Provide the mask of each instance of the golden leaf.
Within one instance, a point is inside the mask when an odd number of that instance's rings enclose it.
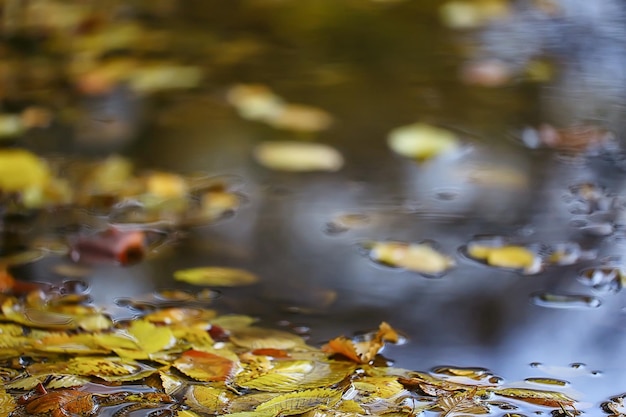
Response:
[[[425,243],[385,242],[373,242],[367,245],[370,246],[370,258],[374,261],[388,265],[405,269],[427,275],[438,275],[446,272],[456,264],[452,258],[438,251],[430,245]]]
[[[242,269],[225,267],[200,267],[188,269],[179,270],[174,273],[174,279],[194,285],[215,286],[223,286],[227,287],[236,286],[241,286],[253,284],[258,281],[258,277],[251,273]]]
[[[257,327],[247,327],[240,329],[234,330],[230,337],[230,341],[235,344],[252,350],[257,349],[264,349],[268,348],[288,350],[305,344],[301,337],[284,331]]]
[[[143,317],[143,320],[159,324],[170,324],[181,323],[187,325],[191,322],[202,320],[209,320],[214,318],[218,314],[212,310],[189,308],[179,308],[173,307],[158,310]]]
[[[133,337],[142,350],[147,353],[152,353],[160,351],[172,346],[175,343],[175,339],[171,331],[168,327],[157,326],[145,320],[134,320],[128,329],[129,334]]]
[[[459,414],[486,414],[490,412],[489,407],[483,404],[475,398],[476,389],[472,389],[474,390],[443,396],[437,400],[437,405],[442,411],[441,417],[444,417]]]
[[[38,340],[33,344],[33,348],[41,352],[60,353],[85,354],[90,355],[110,353],[109,349],[102,348],[92,334],[81,334],[71,335],[63,333],[56,333]]]
[[[368,396],[372,396],[379,398],[388,399],[397,395],[404,390],[404,386],[398,382],[397,377],[391,377],[379,376],[377,377],[366,377],[353,381],[353,386],[359,391]]]
[[[207,330],[201,328],[191,327],[183,325],[172,327],[173,334],[178,341],[188,343],[194,350],[209,350],[214,346],[214,342]]]
[[[11,414],[15,409],[17,405],[14,398],[3,389],[0,388],[0,415],[7,416],[11,415]]]
[[[273,367],[266,372],[258,375],[254,372],[243,372],[237,375],[236,384],[244,388],[255,389],[263,391],[286,392],[294,391],[300,389],[308,389],[326,387],[339,382],[345,378],[354,370],[355,366],[349,362],[329,361],[290,360],[286,361],[278,361],[274,362]]]
[[[178,410],[176,416],[177,417],[200,417],[199,415],[190,410]]]
[[[193,350],[190,350],[182,354],[173,364],[178,370],[191,377],[199,381],[209,382],[214,381],[225,381],[231,377],[235,369],[236,364],[231,360],[221,356],[211,353]]]
[[[243,412],[238,412],[226,414],[222,414],[221,417],[273,417],[276,415],[272,412],[252,411],[241,411]]]
[[[3,339],[8,336],[14,336],[12,337],[21,336],[25,333],[24,332],[23,327],[15,324],[0,324],[0,336],[1,334]],[[1,275],[1,270],[0,273]]]
[[[194,410],[209,414],[222,415],[226,410],[231,400],[234,396],[229,390],[199,385],[193,385],[188,389],[186,396],[186,404],[190,406]]]
[[[460,142],[456,135],[450,131],[434,126],[429,125],[422,123],[415,123],[415,124],[399,127],[393,130],[389,133],[388,140],[389,147],[396,153],[403,156],[421,161],[427,160],[437,156],[452,152],[460,147]]]
[[[254,410],[257,406],[270,400],[281,394],[278,393],[264,392],[256,393],[252,393],[234,397],[230,403],[228,408],[228,412],[235,414],[246,412],[252,412],[249,410]]]
[[[69,388],[75,387],[82,386],[90,382],[88,378],[81,377],[76,375],[52,375],[50,379],[47,380],[46,384],[46,388],[52,389]]]
[[[21,377],[9,382],[4,384],[4,388],[11,389],[26,390],[30,390],[34,388],[42,382],[47,376],[41,375],[37,375],[35,376],[29,376]]]
[[[85,376],[94,376],[109,381],[130,381],[142,379],[156,372],[157,370],[144,364],[132,360],[115,357],[90,357],[75,357],[67,362],[67,373]]]
[[[493,391],[495,394],[506,397],[511,398],[530,403],[540,405],[551,407],[572,406],[575,402],[575,400],[562,393],[553,391],[536,390],[520,388],[506,388]]]
[[[344,163],[343,156],[334,148],[330,146],[318,143],[312,143],[292,141],[268,141],[260,144],[255,148],[254,153],[255,160],[261,165],[269,169],[281,171],[300,172],[325,171],[337,171],[341,169]]]
[[[292,415],[304,413],[319,406],[327,406],[332,407],[341,399],[342,391],[325,388],[314,389],[294,392],[278,396],[268,401],[257,406],[255,411],[270,412],[276,415]]]

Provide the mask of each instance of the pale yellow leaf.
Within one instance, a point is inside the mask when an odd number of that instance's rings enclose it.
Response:
[[[173,273],[176,280],[195,285],[212,286],[240,286],[253,284],[258,281],[258,277],[251,273],[242,269],[225,267],[200,267],[188,269],[180,270]]]

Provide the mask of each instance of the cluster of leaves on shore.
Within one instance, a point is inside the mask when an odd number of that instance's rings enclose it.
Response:
[[[573,415],[575,400],[563,392],[528,388],[503,385],[501,379],[483,369],[442,368],[429,373],[391,367],[379,354],[386,343],[396,343],[402,338],[389,324],[382,322],[378,329],[355,337],[338,336],[320,348],[309,345],[299,336],[285,331],[257,326],[251,316],[221,315],[198,302],[191,308],[188,301],[156,304],[152,310],[138,311],[137,319],[115,322],[90,302],[82,287],[67,285],[59,288],[22,282],[3,271],[1,280],[0,349],[0,414],[11,416],[92,416],[117,406],[115,416],[126,416],[137,410],[149,410],[151,415],[190,417],[208,415],[253,416],[356,416],[367,415],[412,416],[428,411],[444,416],[488,413],[493,410],[515,410],[524,404]]]

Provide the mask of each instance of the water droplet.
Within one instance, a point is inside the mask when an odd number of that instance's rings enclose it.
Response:
[[[570,383],[567,381],[562,380],[558,379],[548,378],[526,378],[525,381],[529,383],[544,385],[553,386],[564,387],[569,385]]]
[[[586,364],[582,363],[574,363],[570,364],[570,367],[574,369],[582,369],[586,367]]]
[[[538,306],[550,308],[567,309],[586,309],[597,308],[601,305],[601,301],[595,297],[585,295],[569,294],[559,294],[547,292],[539,292],[531,295],[530,298],[532,303]]]
[[[592,370],[590,374],[593,376],[601,376],[603,374],[602,371],[596,370],[593,371]]]
[[[531,366],[529,367],[536,368],[540,368],[543,364],[539,362],[533,362],[529,364]]]
[[[488,381],[489,383],[494,384],[502,384],[504,381],[504,379],[498,376],[493,376],[488,379]]]

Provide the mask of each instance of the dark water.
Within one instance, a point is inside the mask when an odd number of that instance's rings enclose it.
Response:
[[[585,415],[603,415],[598,404],[626,390],[626,308],[619,278],[611,286],[592,286],[580,271],[590,268],[624,268],[622,144],[596,155],[561,155],[553,149],[528,149],[515,137],[524,127],[547,123],[561,126],[592,121],[622,138],[625,80],[603,70],[626,62],[626,49],[606,33],[612,24],[617,38],[626,26],[608,22],[607,10],[542,19],[523,9],[513,19],[515,31],[507,32],[507,21],[473,31],[453,31],[440,23],[437,1],[245,1],[189,1],[141,19],[177,34],[172,54],[202,67],[209,74],[198,89],[164,94],[138,102],[111,96],[106,103],[136,125],[137,137],[122,140],[120,151],[135,158],[139,166],[183,172],[201,171],[238,178],[247,201],[233,218],[187,231],[168,252],[132,267],[103,266],[87,278],[95,302],[113,306],[117,298],[144,295],[161,288],[197,289],[176,283],[171,274],[178,269],[209,264],[245,268],[261,276],[261,282],[249,288],[224,289],[215,304],[219,309],[258,316],[268,324],[310,328],[310,342],[317,344],[335,336],[375,328],[381,320],[388,322],[408,337],[408,344],[389,348],[383,353],[399,367],[424,370],[443,365],[487,368],[509,383],[531,378],[556,378],[570,382],[578,400],[588,404]],[[261,140],[297,138],[301,136],[240,119],[225,102],[226,86],[240,82],[264,83],[291,101],[319,106],[333,114],[336,124],[313,139],[335,146],[346,158],[345,168],[335,173],[279,173],[256,165],[250,151]],[[461,249],[479,235],[501,236],[513,243],[546,250],[562,243],[574,243],[572,262],[548,266],[532,274],[489,266],[466,257]],[[386,145],[386,134],[395,127],[417,121],[441,125],[461,133],[466,150],[457,159],[417,163],[393,154]],[[438,279],[379,265],[364,256],[360,243],[368,240],[433,241],[456,261],[456,267]],[[491,88],[464,83],[458,75],[469,61],[491,55],[513,62],[516,71],[534,56],[551,58],[556,75],[548,82],[536,83],[515,75],[506,85]],[[56,139],[67,127],[57,126],[24,139],[34,150],[43,149],[46,138]],[[576,185],[595,183],[602,195],[600,203],[576,195]],[[368,220],[337,229],[327,226],[343,214],[359,214]],[[467,182],[462,172],[488,166],[488,184]],[[509,167],[527,179],[522,188],[497,180]],[[230,58],[236,45],[245,41],[256,46],[239,58]],[[36,273],[46,276],[51,260],[35,265]],[[567,37],[569,41],[558,50],[550,46]],[[121,307],[111,309],[118,315],[131,314]],[[89,113],[103,109],[87,102]],[[334,303],[327,303],[329,292],[337,295]]]

